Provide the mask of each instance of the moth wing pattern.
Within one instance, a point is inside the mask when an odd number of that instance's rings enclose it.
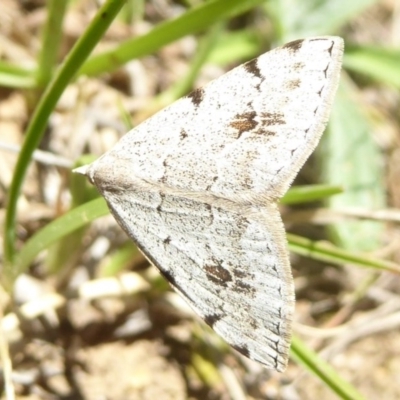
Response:
[[[287,190],[300,168],[316,146],[325,128],[338,83],[343,50],[343,40],[337,37],[318,37],[288,43],[234,69],[162,110],[125,135],[107,156],[110,160],[115,152],[115,158],[129,160],[131,173],[137,177],[149,182],[192,192],[208,192],[234,201],[260,203],[279,199]]]
[[[197,313],[237,351],[269,368],[283,371],[286,367],[291,335],[291,325],[294,300],[292,279],[288,259],[283,227],[272,231],[269,227],[282,225],[276,206],[266,207],[260,210],[242,208],[226,202],[210,202],[205,199],[199,200],[188,196],[184,198],[173,194],[138,190],[138,192],[128,191],[117,193],[108,190],[104,195],[115,218],[148,258],[161,272]]]
[[[114,217],[147,257],[185,298],[196,312],[239,352],[269,368],[284,371],[288,360],[294,300],[294,291],[284,228],[277,207],[277,201],[287,190],[300,168],[318,143],[326,124],[338,83],[343,51],[343,40],[337,37],[315,37],[286,44],[236,68],[157,113],[124,136],[115,147],[93,163],[76,171],[87,175],[105,198]]]

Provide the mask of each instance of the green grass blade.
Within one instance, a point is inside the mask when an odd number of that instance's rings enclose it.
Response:
[[[70,233],[85,226],[92,221],[109,213],[107,206],[103,198],[99,198],[75,208],[47,225],[30,238],[15,258],[15,267],[12,271],[12,275],[8,278],[14,278],[25,271],[34,260],[37,255],[42,251],[47,249]]]
[[[86,231],[86,226],[75,230],[72,233],[63,237],[54,244],[48,248],[46,259],[43,261],[44,269],[48,274],[56,274],[63,271],[72,269],[77,263],[82,251],[82,240]],[[71,205],[71,209],[75,208],[91,201],[99,197],[100,195],[96,188],[89,183],[88,179],[84,176],[70,172],[69,187],[72,198]],[[92,154],[83,156],[75,163],[74,168],[89,164],[96,159]]]
[[[314,201],[321,200],[326,198],[343,192],[343,190],[340,186],[328,185],[313,185],[295,186],[290,189],[284,196],[279,203],[287,205],[290,204],[295,204]]]
[[[132,265],[132,260],[139,254],[139,250],[130,240],[128,242],[116,250],[113,254],[109,255],[106,259],[102,261],[99,268],[98,277],[109,277],[117,275],[118,273]]]
[[[185,13],[178,18],[161,23],[146,35],[128,40],[123,43],[115,49],[94,56],[85,63],[80,71],[80,74],[92,76],[113,70],[131,60],[154,52],[163,46],[187,35],[196,33],[207,28],[216,23],[240,14],[258,5],[262,4],[265,0],[231,0],[228,2],[225,0],[216,0],[214,1],[209,1]]]
[[[33,151],[37,148],[46,127],[48,119],[63,91],[74,76],[79,68],[101,38],[126,0],[108,0],[100,9],[83,35],[78,41],[42,97],[34,113],[27,129],[24,142],[16,166],[10,188],[6,215],[4,239],[4,274],[6,281],[12,282],[8,279],[16,274],[12,271],[12,264],[15,254],[14,242],[15,238],[16,207],[19,194]]]
[[[192,88],[195,80],[204,64],[207,60],[210,52],[215,45],[217,37],[220,35],[223,27],[223,23],[217,23],[210,29],[200,42],[197,50],[189,69],[187,73],[172,86],[155,98],[154,102],[147,109],[151,109],[152,113],[170,104],[174,101],[187,94]]]
[[[254,29],[244,29],[242,30],[223,32],[218,38],[216,43],[209,55],[207,61],[207,63],[219,65],[224,67],[233,63],[237,63],[240,60],[247,61],[258,56],[263,51],[267,51],[262,47],[263,39],[259,33]]]
[[[36,87],[35,69],[31,68],[25,68],[2,61],[0,61],[0,86],[12,88],[29,89]]]
[[[293,335],[291,347],[291,357],[296,363],[300,364],[304,367],[311,373],[316,376],[322,381],[334,392],[342,399],[349,400],[363,400],[364,398],[351,384],[346,381],[325,361],[303,343],[297,336]]]
[[[57,59],[60,48],[60,43],[62,36],[62,31],[63,21],[68,2],[68,0],[49,0],[47,3],[47,18],[42,35],[42,48],[40,53],[39,62],[37,73],[37,80],[38,86],[42,88],[46,86],[50,80],[57,64]]]
[[[357,47],[353,46],[346,46],[346,54],[344,58],[344,67],[351,71],[365,75],[377,81],[394,87],[400,90],[400,49],[388,49],[380,47],[366,46],[361,46]]]
[[[287,237],[290,250],[298,254],[317,260],[339,265],[350,264],[361,267],[388,271],[393,273],[400,274],[400,265],[392,262],[371,257],[360,255],[352,251],[348,251],[337,247],[330,243],[322,241],[313,241],[309,239],[292,234],[287,233]]]

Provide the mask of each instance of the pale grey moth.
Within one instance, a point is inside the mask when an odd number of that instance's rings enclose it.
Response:
[[[316,146],[325,128],[338,84],[343,52],[343,40],[338,37],[315,37],[288,43],[236,68],[164,109],[126,134],[112,149],[90,165],[76,169],[79,173],[87,175],[103,196],[116,220],[144,254],[161,272],[197,313],[237,351],[271,369],[284,371],[288,361],[295,296],[284,228],[276,203],[287,190],[301,167]]]

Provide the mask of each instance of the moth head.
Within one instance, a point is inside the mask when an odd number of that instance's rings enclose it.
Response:
[[[92,168],[92,164],[88,164],[74,169],[74,170],[71,172],[76,173],[86,176],[89,180],[91,184],[94,184],[94,168]]]

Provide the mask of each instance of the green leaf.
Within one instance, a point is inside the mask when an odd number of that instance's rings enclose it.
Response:
[[[323,172],[323,180],[329,184],[342,186],[344,190],[342,194],[329,198],[329,207],[341,209],[355,206],[370,209],[377,209],[386,207],[383,167],[384,163],[381,153],[373,137],[373,130],[365,112],[359,106],[358,95],[352,84],[342,75],[342,81],[333,108],[327,133],[323,137],[319,154]],[[361,251],[370,251],[380,246],[383,232],[383,224],[375,221],[350,221],[331,225],[331,231],[336,241],[346,248]]]
[[[310,0],[306,1],[300,0],[273,0],[266,3],[265,8],[268,14],[273,18],[276,32],[280,42],[284,42],[309,36],[324,35],[334,32],[344,25],[348,23],[351,19],[360,14],[363,10],[377,2],[377,0],[354,0],[350,1],[346,0]]]

